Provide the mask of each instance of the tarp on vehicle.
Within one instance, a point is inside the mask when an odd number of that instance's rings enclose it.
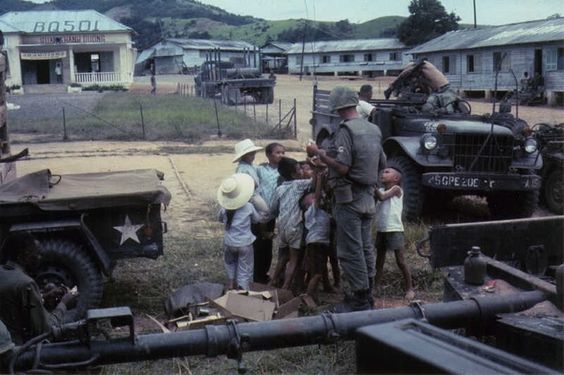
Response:
[[[170,192],[161,184],[164,174],[159,171],[152,169],[80,174],[57,175],[53,174],[47,168],[36,172],[25,175],[0,186],[0,204],[29,203],[36,205],[43,210],[55,211],[60,210],[81,210],[97,208],[133,205],[158,204],[169,204],[171,197]]]

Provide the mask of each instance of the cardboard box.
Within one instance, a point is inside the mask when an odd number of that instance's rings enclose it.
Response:
[[[272,318],[275,307],[275,303],[260,298],[244,295],[237,292],[230,291],[223,296],[213,301],[214,303],[226,310],[233,315],[241,317],[248,320],[257,321],[271,320]]]

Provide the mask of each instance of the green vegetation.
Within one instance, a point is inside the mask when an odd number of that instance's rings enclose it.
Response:
[[[206,140],[211,136],[217,135],[218,128],[214,104],[212,100],[193,97],[184,97],[172,94],[155,96],[120,92],[109,92],[102,97],[93,111],[87,111],[70,103],[60,103],[61,109],[65,106],[65,115],[68,138],[72,140],[140,140],[143,136],[143,122],[145,130],[145,140],[177,140],[194,143]],[[273,137],[285,138],[287,134],[273,132],[272,127],[251,119],[240,110],[217,103],[219,123],[222,134],[225,138],[241,139],[247,137],[257,138],[266,137]],[[14,118],[10,122],[11,131],[15,133],[39,134],[45,140],[63,139],[63,121],[61,112],[54,117],[47,117],[32,121],[20,121]]]
[[[458,22],[461,18],[453,12],[447,13],[444,7],[439,0],[411,0],[409,7],[410,16],[398,26],[398,39],[408,46],[413,46],[424,43],[441,35],[449,31],[455,30],[459,29]]]

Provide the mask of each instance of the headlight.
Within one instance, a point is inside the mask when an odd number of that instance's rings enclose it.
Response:
[[[421,142],[422,146],[427,150],[430,151],[436,148],[437,146],[437,140],[435,136],[430,134],[425,134],[427,135],[423,135]]]
[[[527,138],[524,143],[524,145],[523,147],[525,151],[526,152],[530,154],[536,152],[538,149],[538,143],[536,139],[534,138]]]

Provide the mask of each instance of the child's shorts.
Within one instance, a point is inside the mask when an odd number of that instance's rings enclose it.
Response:
[[[392,251],[396,250],[400,250],[404,248],[405,243],[405,239],[404,232],[377,232],[375,244],[375,248],[378,250]]]
[[[327,262],[330,255],[331,251],[329,244],[319,243],[309,243],[306,247],[306,257],[307,261],[306,266],[307,271],[312,275],[323,274],[326,267]]]
[[[300,223],[300,225],[294,227],[288,228],[279,228],[279,232],[278,236],[279,240],[279,247],[288,247],[294,249],[299,249],[301,248],[303,233],[303,227]]]

